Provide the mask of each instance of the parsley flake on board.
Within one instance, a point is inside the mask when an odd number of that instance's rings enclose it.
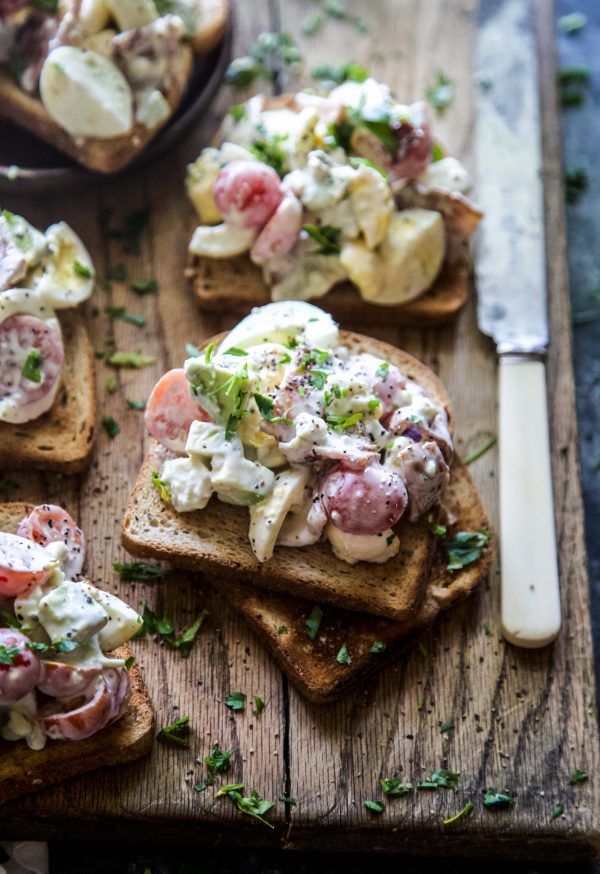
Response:
[[[159,741],[172,743],[182,747],[189,747],[189,716],[184,716],[172,724],[164,727],[157,733],[157,740]]]
[[[245,710],[246,702],[246,694],[238,691],[233,691],[225,698],[225,705],[234,712],[237,712]]]
[[[305,625],[307,630],[307,635],[310,640],[314,641],[319,630],[324,613],[319,606],[315,604],[310,614],[305,621]]]
[[[426,97],[431,106],[435,109],[438,114],[442,114],[452,102],[455,92],[455,87],[452,81],[440,70],[438,70],[433,84],[426,89]]]
[[[565,194],[567,203],[572,204],[577,203],[588,186],[589,179],[587,167],[578,161],[566,167],[565,174]]]
[[[146,407],[146,401],[137,401],[128,399],[127,404],[128,408],[137,411],[145,411]]]
[[[264,701],[258,696],[254,696],[253,700],[254,702],[254,714],[258,718],[263,711],[265,707]]]
[[[146,320],[144,316],[131,313],[123,306],[107,306],[105,309],[105,313],[113,317],[134,325],[141,327],[145,326]]]
[[[256,79],[261,78],[275,81],[283,71],[295,72],[302,58],[300,50],[293,37],[288,32],[262,32],[252,46],[249,54],[233,59],[227,68],[225,76],[227,83],[237,88],[243,88],[252,84]]]
[[[369,652],[378,654],[386,650],[386,644],[381,641],[377,641],[373,643]]]
[[[296,806],[297,802],[295,798],[288,796],[282,795],[278,797],[278,800],[285,804],[285,805]]]
[[[147,209],[136,210],[125,214],[122,227],[110,227],[110,218],[112,210],[102,210],[98,216],[101,232],[106,239],[117,239],[121,241],[122,250],[127,254],[139,255],[141,251],[141,236],[149,221],[149,213]]]
[[[477,532],[461,531],[457,532],[449,540],[442,540],[441,544],[448,557],[447,570],[452,571],[459,570],[475,562],[481,557],[483,549],[489,540],[489,533],[484,528]]]
[[[124,282],[126,279],[126,272],[125,267],[122,263],[118,263],[118,264],[110,266],[107,271],[107,280],[109,283],[113,281],[118,282]]]
[[[339,66],[335,66],[330,64],[322,64],[313,68],[311,72],[311,76],[314,80],[332,82],[339,85],[347,81],[364,82],[369,76],[369,72],[367,68],[354,62],[349,62]]]
[[[443,722],[440,726],[440,733],[446,733],[455,728],[455,725],[453,720]]]
[[[564,108],[582,105],[585,101],[585,90],[589,82],[590,76],[590,68],[582,65],[572,65],[560,68],[557,72],[557,83],[559,92],[560,104]]]
[[[458,789],[460,772],[455,772],[445,769],[438,769],[433,772],[429,780],[420,782],[416,784],[416,788],[426,790],[442,788]]]
[[[484,791],[483,803],[486,808],[507,808],[514,804],[514,798],[507,793],[497,792],[488,789]]]
[[[120,427],[116,420],[111,416],[104,415],[101,421],[102,425],[111,439],[114,439],[120,432]]]
[[[325,20],[321,12],[317,11],[305,16],[302,20],[300,25],[300,29],[303,36],[309,37],[313,36],[320,31],[325,21]]]
[[[479,458],[492,448],[497,443],[497,439],[496,435],[492,435],[480,446],[468,454],[464,459],[464,464],[469,465]]]
[[[564,805],[560,802],[555,805],[552,811],[550,817],[550,821],[560,816],[564,813]]]
[[[449,825],[455,823],[460,820],[470,815],[474,808],[474,804],[469,801],[458,813],[451,817],[442,821],[444,825]]]
[[[28,353],[22,368],[21,373],[23,377],[37,384],[42,383],[42,374],[41,369],[43,362],[43,357],[37,348],[31,348]]]
[[[409,782],[404,782],[399,779],[391,778],[383,778],[379,780],[381,788],[385,795],[392,797],[401,797],[411,792],[413,784]]]
[[[156,294],[159,290],[159,286],[156,280],[152,279],[134,279],[131,283],[131,288],[137,295]]]
[[[206,618],[209,614],[207,610],[203,610],[198,616],[192,625],[182,631],[179,635],[175,634],[175,627],[173,621],[166,616],[160,617],[149,608],[147,602],[143,600],[141,606],[142,626],[135,636],[137,638],[144,637],[146,633],[157,634],[173,649],[178,650],[182,658],[188,658],[192,648]]]
[[[280,635],[287,633],[288,629],[286,625],[280,625],[277,630],[277,634]]]
[[[286,171],[287,159],[287,154],[280,144],[288,139],[288,134],[275,134],[269,139],[258,139],[253,142],[250,147],[250,151],[262,162],[270,166],[276,171],[279,176],[284,176]]]
[[[352,659],[347,648],[346,644],[343,644],[337,654],[336,659],[336,663],[343,665],[349,665],[352,663]]]
[[[249,796],[242,796],[239,790],[243,790],[243,784],[231,784],[233,785],[221,787],[214,797],[218,798],[226,795],[234,801],[241,813],[252,816],[273,830],[274,826],[265,819],[264,815],[270,811],[274,806],[274,802],[262,799],[256,790],[253,790]]]
[[[586,26],[588,19],[584,13],[578,12],[574,12],[561,16],[558,20],[558,25],[562,32],[568,35],[572,35],[578,33]]]
[[[156,363],[157,359],[151,356],[147,356],[140,353],[131,353],[119,351],[113,353],[108,357],[107,362],[111,366],[119,368],[126,368],[137,369],[150,366]]]
[[[208,778],[212,784],[216,774],[226,772],[229,767],[231,758],[233,754],[233,750],[221,750],[218,744],[213,744],[209,755],[204,758],[204,763],[207,769],[208,774]]]
[[[158,493],[162,501],[170,501],[170,494],[166,486],[161,479],[159,473],[156,471],[151,471],[151,478],[152,482]]]
[[[305,224],[302,228],[320,247],[316,254],[329,255],[339,255],[341,251],[341,247],[339,241],[341,230],[329,225],[325,225],[318,227],[313,224]]]
[[[578,783],[586,781],[589,779],[586,770],[577,769],[570,775],[570,784],[574,785]]]
[[[364,804],[367,809],[374,813],[380,814],[384,812],[385,807],[383,803],[371,800],[365,800]]]
[[[117,380],[113,375],[105,380],[105,388],[108,393],[112,394],[116,392],[118,388],[118,384]]]

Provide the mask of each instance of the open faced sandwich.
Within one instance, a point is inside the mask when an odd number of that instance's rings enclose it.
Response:
[[[131,673],[133,660],[130,649],[124,646],[142,626],[139,614],[114,595],[99,589],[81,576],[85,554],[85,536],[67,512],[60,507],[46,504],[34,508],[16,523],[24,505],[0,505],[0,563],[0,735],[0,801],[34,788],[101,765],[126,761],[145,753],[152,741],[152,713],[138,673]],[[58,757],[51,750],[56,741],[65,741]]]
[[[94,269],[89,253],[75,232],[64,222],[53,224],[42,234],[23,218],[5,210],[0,213],[0,463],[13,464],[24,462],[34,466],[79,471],[90,461],[95,421],[95,401],[93,355],[85,330],[77,313],[68,311],[91,296],[94,285]]]
[[[35,133],[89,168],[105,172],[115,172],[130,162],[176,111],[190,79],[194,52],[207,52],[221,40],[228,18],[227,0],[52,0],[41,3],[22,0],[0,0],[0,114]]]
[[[325,95],[306,92],[275,98],[258,95],[232,109],[222,125],[215,147],[205,149],[188,170],[187,189],[200,220],[189,245],[191,260],[189,273],[199,304],[210,309],[244,309],[273,300],[324,298],[324,306],[341,318],[381,315],[381,307],[393,307],[405,321],[438,321],[456,312],[465,301],[467,290],[466,242],[482,215],[466,197],[470,184],[468,173],[456,158],[445,155],[432,136],[423,104],[401,105],[386,86],[370,78],[360,82],[347,81]]]

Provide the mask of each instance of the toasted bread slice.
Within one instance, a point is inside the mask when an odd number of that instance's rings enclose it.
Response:
[[[224,35],[230,16],[230,10],[228,0],[196,0],[198,11],[198,29],[191,42],[193,50],[197,54],[207,53],[218,45]]]
[[[272,592],[267,593],[221,576],[213,582],[227,597],[231,605],[240,611],[252,629],[267,647],[301,694],[314,703],[328,703],[343,696],[362,679],[390,662],[409,646],[433,622],[440,611],[470,594],[488,574],[493,551],[492,544],[488,541],[480,560],[454,573],[447,572],[445,556],[440,546],[436,545],[434,562],[423,600],[416,615],[409,621],[398,623],[377,616],[354,613],[336,608],[326,608],[315,641],[308,639],[305,622],[315,603]],[[456,520],[451,530],[480,530],[488,527],[488,522],[476,490],[464,464],[458,460],[452,467],[451,480],[444,493],[443,503]],[[352,662],[347,665],[338,663],[335,658],[344,644],[347,648]]]
[[[49,116],[40,99],[26,93],[14,80],[8,70],[0,70],[0,115],[25,128],[90,169],[109,174],[117,172],[133,160],[156,135],[162,126],[170,120],[171,116],[152,131],[137,122],[129,134],[111,139],[90,138],[77,140]],[[181,69],[175,72],[173,86],[165,96],[173,112],[178,108],[191,73],[193,58],[192,48],[186,45],[182,57]]]
[[[24,742],[9,742],[0,740],[0,804],[6,801],[96,769],[100,767],[128,762],[140,757],[149,751],[153,743],[154,727],[152,706],[138,668],[134,664],[130,672],[132,688],[131,699],[126,713],[117,721],[91,738],[81,741],[48,741],[44,749],[37,751],[29,749]],[[33,508],[29,505],[20,503],[0,504],[0,531],[14,532],[20,520]],[[129,646],[125,645],[114,652],[115,657],[128,659],[132,654]]]
[[[352,324],[380,324],[382,319],[391,319],[395,324],[418,325],[436,325],[453,317],[465,305],[469,287],[469,271],[465,257],[452,264],[446,263],[431,289],[415,300],[400,306],[379,305],[366,302],[360,295],[357,288],[350,282],[338,284],[323,297],[312,301],[329,312],[340,322]],[[270,302],[270,294],[259,269],[246,255],[226,260],[203,258],[190,255],[186,275],[191,289],[201,309],[234,315],[247,313],[250,309]]]
[[[160,471],[169,454],[162,446],[152,443],[142,467],[122,523],[122,543],[134,555],[157,558],[178,567],[226,577],[314,601],[328,603],[349,610],[371,613],[404,622],[414,619],[421,603],[433,556],[433,535],[424,521],[414,523],[402,518],[396,529],[402,546],[399,554],[382,564],[361,563],[350,565],[335,557],[328,542],[304,548],[278,548],[271,561],[261,564],[253,555],[248,536],[249,515],[246,508],[232,506],[213,498],[206,509],[190,513],[177,513],[171,505],[161,500],[151,480],[152,470]],[[442,384],[432,371],[412,356],[384,342],[349,332],[341,332],[342,342],[355,352],[369,352],[398,366],[405,375],[419,383],[451,415],[449,400]],[[225,335],[213,338],[218,343]]]
[[[60,471],[71,474],[84,470],[91,461],[96,418],[95,378],[92,348],[80,315],[76,312],[62,311],[59,315],[65,351],[62,380],[53,405],[49,411],[37,419],[21,424],[0,422],[0,466],[10,465],[14,469],[24,466]]]

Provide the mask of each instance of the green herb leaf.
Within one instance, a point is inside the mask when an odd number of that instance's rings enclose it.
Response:
[[[229,114],[236,123],[246,119],[248,114],[247,107],[243,104],[232,105],[229,109]]]
[[[151,294],[156,294],[159,290],[159,286],[156,280],[152,279],[138,279],[133,280],[130,287],[135,293],[140,295]]]
[[[277,799],[287,805],[294,806],[296,806],[297,802],[295,798],[283,795],[279,796]]]
[[[203,610],[192,625],[177,636],[169,635],[165,635],[165,638],[171,647],[179,651],[183,659],[189,657],[191,650],[204,621],[209,614],[207,610]]]
[[[442,71],[438,70],[436,76],[434,83],[426,89],[426,97],[431,106],[435,109],[438,114],[442,114],[446,110],[453,100],[455,92],[455,87],[452,82]]]
[[[574,785],[578,783],[586,781],[589,779],[586,770],[576,769],[571,775],[570,780],[570,784]]]
[[[280,635],[287,633],[288,629],[286,625],[280,625],[277,630],[277,633]]]
[[[190,357],[200,357],[201,353],[197,346],[191,343],[185,343],[185,350],[186,354]]]
[[[510,795],[506,793],[496,792],[492,790],[485,790],[483,801],[484,806],[488,808],[506,808],[514,804],[514,798]]]
[[[17,646],[6,647],[0,644],[0,664],[7,665],[12,665],[20,652],[20,648]]]
[[[113,317],[117,318],[134,325],[142,327],[146,324],[146,319],[142,316],[128,312],[124,306],[107,306],[104,311]]]
[[[497,436],[492,435],[479,447],[468,454],[464,459],[464,464],[469,465],[483,455],[497,443]]]
[[[310,640],[314,641],[319,630],[324,613],[319,606],[315,604],[310,614],[305,621],[305,623],[307,630],[307,635]]]
[[[447,555],[448,560],[447,567],[448,571],[453,571],[461,569],[468,565],[473,563],[480,558],[483,550],[489,539],[489,534],[484,528],[478,532],[473,532],[463,531],[455,533],[449,540],[443,540],[441,544]]]
[[[146,582],[149,580],[158,580],[168,572],[168,568],[145,561],[131,561],[127,562],[113,561],[113,569],[118,573],[120,578],[126,582]]]
[[[228,769],[230,764],[230,760],[233,754],[233,750],[221,750],[218,744],[214,744],[211,749],[209,756],[204,758],[204,763],[207,769],[210,781],[212,781],[217,773],[225,773]]]
[[[380,781],[380,785],[384,794],[390,797],[401,797],[411,792],[414,784],[407,782],[403,782],[399,779],[391,778],[382,778]]]
[[[324,16],[319,12],[313,12],[304,17],[301,22],[300,27],[302,35],[309,37],[313,36],[320,31],[324,23]]]
[[[466,817],[471,813],[474,808],[473,803],[469,801],[457,814],[443,821],[443,824],[446,825],[452,824]]]
[[[305,224],[302,229],[316,242],[322,247],[318,250],[317,254],[330,255],[339,255],[341,251],[339,240],[341,234],[341,230],[332,226],[326,225],[319,227],[313,224]]]
[[[109,266],[107,273],[107,279],[110,283],[112,281],[119,282],[124,282],[126,279],[126,272],[124,264],[120,263],[115,265]]]
[[[381,641],[376,641],[372,646],[370,650],[371,653],[380,653],[386,651],[386,644]]]
[[[390,180],[389,174],[382,168],[367,158],[356,156],[349,157],[349,164],[356,169],[362,165],[367,166],[374,170],[386,180]]]
[[[14,630],[22,631],[22,627],[21,623],[17,620],[15,616],[11,614],[6,611],[2,611],[0,614],[5,622],[6,626]]]
[[[432,773],[430,779],[416,784],[417,789],[432,789],[443,788],[458,789],[460,772],[455,772],[445,769],[438,769]]]
[[[316,80],[332,82],[336,84],[341,84],[346,81],[363,82],[370,76],[368,69],[354,62],[349,62],[339,66],[335,66],[330,64],[322,64],[313,68],[311,72],[311,77]]]
[[[242,349],[236,347],[232,347],[225,351],[224,354],[234,356],[240,357],[244,357],[248,355],[248,352]]]
[[[348,651],[346,644],[343,644],[337,654],[336,659],[337,663],[343,665],[350,665],[352,661],[351,657]]]
[[[587,167],[580,163],[574,163],[567,167],[565,173],[565,193],[567,202],[571,204],[577,203],[588,186],[588,172]]]
[[[73,263],[73,271],[75,275],[82,278],[91,279],[93,274],[89,267],[83,264],[80,261],[76,260]]]
[[[229,693],[225,700],[225,703],[228,708],[235,712],[244,710],[246,705],[246,694],[236,691]]]
[[[265,707],[264,701],[258,696],[254,696],[254,714],[258,718],[263,711]]]
[[[112,394],[116,392],[118,388],[118,384],[117,380],[113,375],[105,380],[105,388],[108,393]]]
[[[172,724],[164,727],[158,732],[157,739],[159,741],[172,743],[184,747],[189,747],[189,716],[184,716]]]
[[[365,417],[363,412],[358,412],[347,416],[343,415],[330,415],[326,417],[327,424],[337,430],[344,430],[354,426]]]
[[[253,141],[250,147],[250,151],[262,162],[269,165],[281,176],[285,175],[288,158],[287,154],[280,144],[288,139],[288,134],[275,134],[269,139],[264,138]]]
[[[429,526],[430,531],[434,534],[434,536],[441,539],[445,537],[447,533],[447,529],[445,525],[441,525],[436,523],[431,523]]]
[[[564,811],[564,805],[559,802],[554,807],[550,816],[550,821],[562,815]]]
[[[570,35],[576,34],[586,26],[588,19],[586,15],[580,12],[575,12],[561,16],[558,20],[559,27],[563,33]]]
[[[364,803],[366,808],[372,812],[379,814],[383,813],[385,807],[383,803],[371,800],[365,800]]]
[[[134,656],[130,656],[129,658],[125,660],[125,669],[129,671],[132,667],[136,661]]]
[[[146,401],[138,401],[127,399],[127,406],[131,409],[138,411],[145,411],[146,407]]]
[[[252,84],[256,78],[260,77],[263,71],[258,63],[251,56],[241,56],[231,61],[227,68],[225,76],[226,82],[236,88],[244,88]]]
[[[443,149],[440,144],[434,141],[432,144],[432,154],[431,159],[432,163],[438,162],[444,158],[445,154]]]
[[[155,357],[143,355],[139,353],[115,352],[108,358],[107,363],[113,367],[138,369],[155,364],[157,360]]]
[[[445,733],[454,729],[455,725],[453,720],[443,722],[440,726],[440,733]]]
[[[384,360],[378,367],[376,371],[376,376],[383,380],[387,378],[390,366],[388,362]]]
[[[493,633],[491,628],[489,624],[487,623],[483,623],[483,629],[486,636],[492,636]]]
[[[78,643],[72,640],[66,639],[61,639],[52,642],[52,648],[55,652],[63,654],[69,653],[73,651],[79,647]]]
[[[120,426],[112,416],[108,416],[104,415],[101,420],[102,425],[112,440],[120,433]]]
[[[236,790],[226,792],[235,802],[240,812],[253,817],[257,819],[270,828],[274,829],[273,825],[264,819],[264,815],[274,807],[274,802],[263,800],[256,790],[253,790],[250,796],[244,797]]]
[[[170,494],[167,487],[163,482],[160,477],[159,473],[156,471],[151,471],[151,478],[152,482],[159,494],[161,501],[170,501]]]
[[[43,357],[37,348],[31,348],[28,353],[22,368],[21,373],[23,377],[37,384],[42,383],[42,376],[41,369],[43,362]]]

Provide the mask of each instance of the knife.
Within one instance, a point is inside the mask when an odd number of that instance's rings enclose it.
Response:
[[[495,341],[498,354],[500,535],[502,633],[510,643],[527,648],[544,647],[557,637],[561,622],[545,370],[548,333],[545,273],[544,219],[538,61],[531,0],[481,0],[479,10],[475,146],[478,202],[485,212],[476,247],[479,328]]]

